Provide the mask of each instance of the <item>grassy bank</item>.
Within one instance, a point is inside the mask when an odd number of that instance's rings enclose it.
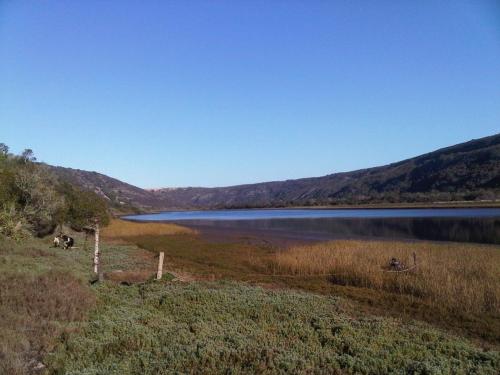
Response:
[[[208,240],[198,235],[175,235],[170,237],[158,236],[135,236],[126,238],[141,247],[155,252],[164,251],[168,267],[195,275],[196,279],[209,280],[228,279],[281,288],[295,288],[322,294],[347,297],[354,305],[357,311],[425,321],[447,329],[497,345],[500,344],[499,286],[500,284],[500,247],[471,244],[418,242],[345,241],[307,246],[301,246],[285,250],[257,241],[234,240],[225,242]],[[407,273],[385,273],[384,268],[393,256],[413,265],[413,251],[417,256],[418,267]]]
[[[195,231],[191,230],[191,229],[174,224],[160,223],[149,222],[141,223],[116,219],[112,219],[109,225],[102,230],[102,237],[109,240],[124,239],[133,236],[161,236],[177,234],[195,234]]]
[[[242,242],[211,242],[187,231],[175,234],[106,237],[102,243],[102,262],[107,281],[92,285],[92,248],[83,248],[84,236],[76,235],[78,249],[68,250],[50,248],[50,239],[35,239],[19,244],[0,238],[0,374],[159,374],[182,373],[365,373],[471,373],[494,374],[500,366],[500,355],[494,337],[484,336],[490,344],[464,338],[452,331],[414,320],[417,316],[411,306],[423,306],[433,316],[438,315],[431,306],[415,299],[405,304],[403,295],[359,286],[338,285],[323,277],[306,277],[301,270],[286,270],[297,277],[280,279],[270,275],[277,264],[279,249]],[[167,252],[166,270],[191,272],[195,278],[216,280],[183,282],[171,281],[169,275],[160,282],[148,281],[155,272],[157,260],[155,254],[123,241],[142,242],[143,246]],[[382,309],[391,310],[389,300],[397,306],[394,315],[382,313]],[[480,321],[471,318],[468,323],[481,332]],[[127,234],[144,233],[144,228],[129,228]],[[129,280],[132,274],[132,285],[120,285],[121,280]],[[483,315],[483,320],[490,330],[495,328]],[[319,292],[314,294],[296,289]],[[33,369],[42,364],[39,372]],[[408,309],[405,318],[402,309]]]

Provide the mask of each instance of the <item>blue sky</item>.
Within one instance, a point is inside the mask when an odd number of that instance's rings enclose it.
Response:
[[[119,1],[0,1],[0,141],[8,144],[15,153],[31,147],[39,159],[48,163],[101,172],[142,187],[193,186],[218,186],[313,176],[385,164],[456,143],[500,132],[500,4],[496,1]]]

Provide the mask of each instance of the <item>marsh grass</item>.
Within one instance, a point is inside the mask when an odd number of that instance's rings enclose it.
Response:
[[[156,236],[182,234],[195,234],[194,230],[174,224],[168,223],[160,223],[146,222],[144,223],[134,222],[118,219],[113,219],[107,227],[103,228],[101,234],[104,239],[125,239],[134,236]]]
[[[336,284],[376,289],[409,296],[428,301],[433,304],[463,311],[481,313],[494,313],[500,311],[500,252],[498,247],[451,243],[440,244],[424,242],[411,243],[376,241],[333,241],[309,246],[300,246],[276,253],[270,258],[269,267],[271,272],[298,275],[330,274],[330,280]],[[407,272],[396,273],[386,272],[387,265],[392,257],[402,260],[408,268],[414,264],[413,253],[416,254],[417,267]]]

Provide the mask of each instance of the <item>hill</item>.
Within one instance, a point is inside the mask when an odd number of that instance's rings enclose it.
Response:
[[[209,188],[195,187],[145,190],[95,172],[89,172],[58,167],[54,167],[54,171],[61,177],[86,188],[91,189],[102,194],[112,201],[146,210],[174,208],[225,208],[301,206],[379,203],[407,203],[418,202],[491,200],[500,198],[500,133],[445,148],[419,156],[383,166],[310,178],[224,187]]]
[[[84,189],[93,191],[104,198],[113,207],[127,211],[128,210],[147,211],[166,207],[160,199],[151,192],[97,172],[93,172],[76,169],[57,166],[49,166],[52,172],[60,179],[74,185],[79,186]]]

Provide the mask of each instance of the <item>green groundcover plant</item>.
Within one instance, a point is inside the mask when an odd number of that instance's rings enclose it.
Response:
[[[184,284],[168,282],[152,282],[134,286],[102,285],[96,288],[98,307],[80,332],[64,336],[57,350],[47,358],[51,370],[60,374],[154,374],[199,373],[249,374],[260,373],[358,374],[497,374],[500,367],[500,356],[498,352],[481,350],[464,341],[419,323],[410,324],[387,318],[351,318],[337,298],[289,291],[275,291],[226,282]]]

